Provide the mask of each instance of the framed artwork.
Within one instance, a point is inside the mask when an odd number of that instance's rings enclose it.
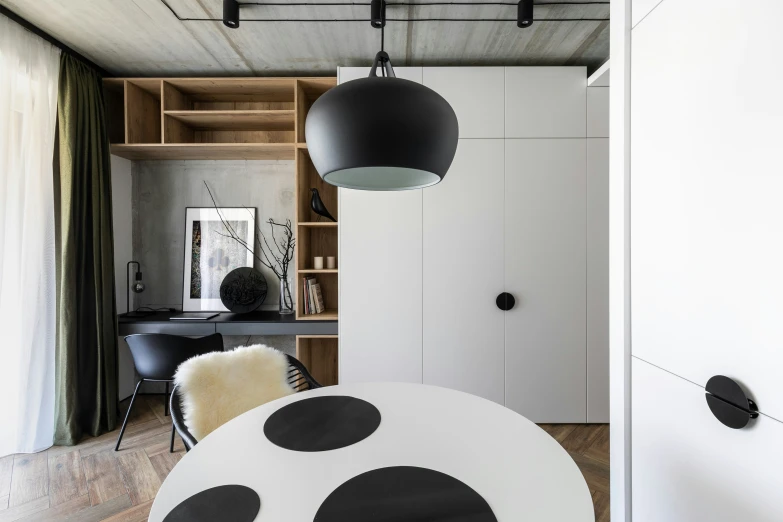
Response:
[[[183,311],[227,311],[220,300],[220,286],[225,276],[236,268],[253,266],[255,241],[255,209],[239,208],[186,208],[186,217],[184,269],[183,300]],[[238,242],[230,237],[223,222],[232,228],[235,235],[244,240],[250,251]]]

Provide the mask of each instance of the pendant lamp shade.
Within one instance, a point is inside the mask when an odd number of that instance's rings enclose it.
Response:
[[[313,104],[307,116],[305,131],[309,154],[315,168],[326,182],[341,187],[365,190],[389,191],[422,188],[439,183],[446,174],[455,155],[458,141],[458,123],[454,111],[447,101],[434,91],[417,83],[395,77],[386,53],[380,52],[369,77],[347,82],[328,91]],[[375,77],[375,70],[380,61],[389,77]]]

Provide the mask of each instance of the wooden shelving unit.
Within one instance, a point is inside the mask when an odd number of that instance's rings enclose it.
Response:
[[[295,166],[296,284],[296,318],[302,320],[338,320],[338,269],[313,270],[313,256],[337,256],[337,223],[322,221],[310,208],[311,188],[317,188],[327,208],[338,220],[337,189],[321,180],[310,159],[305,138],[305,122],[309,109],[318,98],[336,85],[336,78],[112,78],[104,80],[107,122],[112,154],[134,160],[159,159],[232,159],[295,160]],[[296,353],[321,383],[335,384],[337,380],[337,336],[298,336]],[[305,315],[303,307],[304,276],[316,278],[322,289],[326,310],[319,314]]]
[[[311,188],[316,188],[327,209],[339,221],[337,198],[337,188],[324,182],[313,166],[306,148],[298,147],[296,152],[297,198],[297,254],[296,258],[297,274],[297,292],[300,297],[297,301],[297,319],[306,320],[311,319],[315,320],[336,319],[338,306],[337,298],[338,292],[338,269],[326,269],[314,270],[313,265],[313,258],[317,256],[325,257],[337,255],[338,223],[324,220],[318,221],[320,217],[310,209]],[[304,285],[304,276],[315,277],[321,287],[324,298],[326,310],[320,314],[305,314],[303,305]]]
[[[304,123],[308,109],[318,97],[336,84],[336,78],[111,78],[104,80],[107,120],[112,154],[131,159],[295,159],[296,150],[307,148],[304,139]]]

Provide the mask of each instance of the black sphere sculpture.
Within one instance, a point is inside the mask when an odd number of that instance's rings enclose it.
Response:
[[[346,82],[328,91],[314,102],[307,116],[305,130],[310,158],[319,174],[327,183],[346,188],[387,191],[423,188],[440,182],[447,173],[456,152],[459,134],[456,114],[447,101],[433,90],[414,82],[396,78],[387,54],[382,51],[376,55],[375,63],[369,77]],[[386,77],[376,77],[376,70],[379,65],[386,71]]]
[[[241,267],[232,271],[223,279],[220,289],[220,297],[223,304],[229,311],[236,313],[246,313],[256,310],[264,301],[267,295],[268,285],[263,275],[256,269],[249,267]]]

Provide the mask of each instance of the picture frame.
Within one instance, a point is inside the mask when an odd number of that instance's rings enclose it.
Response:
[[[228,311],[220,300],[220,286],[224,277],[234,269],[242,267],[253,267],[254,261],[256,208],[225,207],[221,208],[210,207],[206,208],[188,207],[186,211],[182,310],[186,312],[199,311],[222,312]],[[224,222],[233,228],[236,235],[244,240],[246,247],[230,237],[225,227]]]

